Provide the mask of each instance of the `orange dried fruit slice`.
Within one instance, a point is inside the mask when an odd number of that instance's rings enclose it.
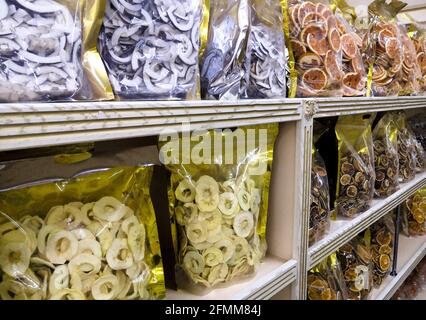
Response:
[[[332,292],[331,288],[326,288],[323,292],[321,296],[322,300],[332,300]]]
[[[398,40],[395,38],[390,38],[386,41],[385,50],[387,55],[392,59],[397,59],[398,56],[401,57],[401,49],[400,49]]]
[[[324,56],[327,52],[329,48],[328,42],[326,38],[319,38],[312,34],[309,34],[307,38],[307,43],[310,50],[320,56]]]
[[[334,28],[337,28],[337,21],[335,16],[333,15],[332,15],[328,17],[326,21],[328,30],[330,30]]]
[[[304,18],[302,22],[302,26],[306,26],[310,24],[315,23],[320,25],[324,25],[325,23],[325,21],[323,17],[318,13],[314,12],[309,12]]]
[[[372,77],[374,81],[378,81],[386,79],[388,77],[388,73],[387,72],[382,66],[378,65],[376,65],[375,67],[374,65]]]
[[[382,254],[379,259],[379,266],[382,271],[388,271],[390,267],[391,261],[391,260],[389,256],[390,255]]]
[[[381,246],[380,246],[379,250],[379,254],[384,255],[382,254],[387,254],[387,255],[391,253],[392,251],[392,247],[391,249],[390,245],[383,245]]]
[[[354,40],[359,48],[363,47],[362,46],[362,42],[363,42],[362,38],[356,33],[354,32],[352,33],[351,33],[354,39]]]
[[[315,68],[305,71],[302,77],[302,81],[311,89],[319,91],[325,88],[327,83],[327,76],[326,74],[322,69],[318,68]]]
[[[339,31],[342,35],[348,33],[348,32],[346,25],[341,21],[343,20],[337,19],[336,20],[336,24]]]
[[[426,53],[424,52],[420,52],[417,56],[417,61],[421,69],[424,69],[426,66]]]
[[[341,41],[339,32],[334,28],[330,29],[329,30],[328,39],[332,50],[335,52],[336,52],[340,51],[341,47]]]
[[[323,11],[324,10],[329,8],[324,4],[322,3],[317,3],[316,6],[316,12],[321,14]]]
[[[298,14],[300,5],[296,5],[289,8],[289,15],[294,26],[296,27],[300,27],[300,24],[298,18]]]
[[[352,73],[348,73],[344,75],[343,80],[343,84],[348,87],[355,90],[357,89],[360,81],[361,81],[361,77],[360,73],[354,72]]]
[[[387,29],[384,29],[380,31],[378,35],[378,39],[379,45],[383,47],[384,48],[386,47],[386,43],[390,40],[388,39],[394,39],[395,37],[394,33],[391,31]]]
[[[384,230],[380,231],[379,231],[376,236],[376,241],[377,239],[378,244],[382,246],[387,245],[389,246],[391,244],[392,238],[392,234],[389,232],[387,232]]]
[[[364,72],[364,67],[362,59],[360,55],[361,54],[357,54],[352,60],[351,62],[353,70],[360,73]]]
[[[327,72],[330,77],[335,80],[340,81],[342,80],[342,73],[341,69],[338,64],[337,59],[336,53],[331,50],[329,50],[325,56],[324,65]]]
[[[351,59],[355,57],[357,52],[357,47],[355,42],[353,38],[350,34],[344,34],[341,38],[342,46],[342,50],[345,56],[346,56]]]
[[[290,41],[295,58],[297,59],[304,55],[307,52],[306,47],[302,42],[296,40],[292,40]]]
[[[330,9],[331,8],[326,7],[321,11],[322,16],[326,19],[334,14],[332,12]]]
[[[313,35],[314,37],[318,39],[325,38],[327,34],[326,30],[324,27],[314,24],[310,24],[304,28],[300,34],[300,41],[307,43],[307,38],[309,35]]]
[[[316,68],[321,66],[322,62],[320,57],[314,53],[309,52],[304,54],[299,58],[298,63],[298,67],[299,67],[304,70],[307,70],[312,68]]]
[[[315,4],[309,1],[305,2],[303,2],[300,6],[298,12],[298,19],[299,23],[302,23],[304,20],[305,16],[309,14],[310,13],[314,13],[316,12],[316,8]]]
[[[416,209],[412,214],[414,219],[417,223],[422,224],[425,222],[425,218],[422,210],[420,209]]]

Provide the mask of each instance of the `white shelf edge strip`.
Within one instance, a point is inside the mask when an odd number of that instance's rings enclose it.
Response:
[[[403,265],[399,267],[397,271],[397,275],[394,277],[388,275],[381,287],[373,291],[370,298],[376,300],[385,300],[390,299],[406,279],[411,273],[417,265],[423,258],[426,254],[426,235],[418,238],[424,240],[420,247],[415,247],[410,258],[406,261],[404,261]],[[404,237],[405,242],[415,241],[416,239],[400,236],[400,240]],[[398,252],[398,257],[400,257],[402,253]]]
[[[335,251],[342,245],[349,241],[360,232],[367,228],[400,204],[416,191],[426,185],[426,172],[418,173],[412,181],[401,185],[399,190],[385,199],[381,200],[375,200],[373,206],[367,211],[349,221],[339,228],[333,233],[328,235],[310,248],[308,252],[309,256],[308,267],[311,268]]]

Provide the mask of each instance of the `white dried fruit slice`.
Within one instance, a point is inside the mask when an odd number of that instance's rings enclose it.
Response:
[[[210,272],[208,276],[208,282],[213,286],[225,280],[229,270],[228,264],[222,263],[211,268]]]
[[[96,242],[96,238],[95,236],[89,229],[83,228],[78,228],[71,231],[71,232],[77,239],[78,240],[95,240]]]
[[[36,257],[31,257],[30,262],[31,265],[46,266],[52,269],[55,269],[55,266],[50,262],[44,259],[34,256]]]
[[[78,272],[74,272],[70,274],[70,288],[73,289],[84,292],[83,291],[83,284],[80,276]]]
[[[215,211],[207,212],[199,212],[199,221],[205,224],[208,231],[209,230],[213,230],[217,229],[217,227],[221,225],[222,216],[219,210],[213,210]]]
[[[200,223],[192,223],[186,226],[186,231],[187,237],[190,242],[195,244],[200,243],[206,241],[207,237],[207,229],[205,225]]]
[[[254,222],[252,213],[248,211],[244,211],[235,216],[233,226],[233,228],[237,236],[244,238],[248,237],[250,234],[254,226]]]
[[[8,278],[3,280],[0,284],[0,299],[3,300],[27,300],[27,296],[25,292],[25,288],[24,284],[12,278]]]
[[[67,261],[71,260],[77,253],[78,249],[78,241],[76,237],[72,233],[68,231],[62,230],[50,236],[47,241],[46,248],[46,256],[51,263],[56,264],[63,264]]]
[[[249,177],[246,181],[245,179],[245,185],[248,192],[251,193],[253,188],[255,188],[255,184],[256,185],[254,180],[250,178]]]
[[[24,243],[29,247],[31,255],[34,252],[37,247],[37,241],[36,237],[35,232],[28,228],[29,227],[24,227],[22,226],[21,228],[5,233],[0,240],[0,245],[9,243],[10,242],[19,242]]]
[[[229,226],[227,226],[223,225],[222,228],[222,233],[224,237],[228,237],[233,236],[235,235],[234,231],[232,227],[233,224],[233,219],[232,221],[229,225]],[[229,227],[230,225],[231,227]]]
[[[145,229],[143,225],[139,224],[137,224],[129,228],[128,235],[128,240],[127,238],[128,245],[133,255],[134,260],[136,261],[140,261],[144,258],[145,254]]]
[[[235,248],[234,254],[231,258],[228,263],[231,265],[235,265],[239,263],[241,259],[247,255],[249,251],[249,245],[246,239],[244,238],[239,237],[235,236],[231,236],[231,241],[233,241]]]
[[[86,226],[88,226],[92,221],[94,217],[93,209],[95,202],[90,202],[92,203],[87,203],[82,206],[80,210],[81,210],[81,215],[82,223]]]
[[[185,254],[185,255],[183,259],[183,265],[186,271],[187,271],[194,274],[201,274],[205,266],[205,262],[204,259],[198,252],[194,251],[190,251]]]
[[[185,179],[180,182],[175,191],[175,195],[177,199],[178,200],[182,202],[186,203],[194,201],[195,197],[195,189],[193,185],[192,181],[188,180],[189,179]]]
[[[226,193],[227,192],[235,193],[237,192],[237,188],[236,183],[234,179],[229,179],[231,180],[227,180],[221,184],[223,185],[222,186]]]
[[[84,293],[75,289],[62,289],[50,297],[50,300],[84,300],[86,299]]]
[[[129,291],[131,287],[131,280],[127,277],[123,271],[117,271],[116,274],[119,283],[118,287],[118,290],[119,292],[117,296],[117,299],[124,299]]]
[[[182,206],[177,206],[175,210],[176,220],[180,225],[186,225],[196,220],[198,215],[198,207],[193,203],[186,203]]]
[[[49,286],[48,286],[50,294],[52,295],[61,290],[69,287],[69,271],[67,265],[61,265],[56,268],[52,274],[49,280]]]
[[[106,254],[106,259],[110,267],[114,270],[120,270],[129,268],[133,263],[133,257],[132,253],[129,248],[126,239],[114,239],[111,245]]]
[[[0,239],[7,233],[11,231],[17,230],[19,226],[17,224],[10,222],[6,222],[8,223],[1,224],[0,227]]]
[[[140,261],[135,263],[129,268],[125,270],[126,274],[132,281],[138,282],[142,282],[146,285],[148,283],[150,270],[149,271],[149,267],[144,261]]]
[[[228,262],[234,254],[235,248],[235,246],[233,242],[228,238],[222,238],[222,239],[218,241],[213,245],[217,248],[222,252],[224,262]]]
[[[231,216],[235,214],[238,209],[239,202],[237,198],[234,193],[230,192],[225,192],[220,195],[220,197],[218,207],[222,214],[226,216]]]
[[[209,230],[207,232],[207,243],[208,241],[211,245],[212,244],[216,242],[222,238],[222,227],[219,223],[215,229]]]
[[[203,250],[204,250],[211,247],[212,245],[213,244],[207,241],[204,242],[193,244],[193,249],[202,251]]]
[[[245,190],[244,189],[240,189],[237,196],[239,204],[242,210],[247,211],[250,209],[250,205],[251,197],[249,193]]]
[[[44,225],[44,220],[37,216],[25,216],[20,220],[22,225],[23,226],[28,228],[37,234]]]
[[[89,238],[78,241],[78,254],[80,254],[84,253],[94,255],[100,258],[102,258],[102,252],[100,244],[94,239],[90,239]]]
[[[135,225],[139,225],[140,223],[136,216],[132,215],[124,220],[121,225],[121,229],[127,234],[128,234],[130,227],[134,226]]]
[[[81,202],[71,202],[67,204],[70,206],[72,206],[77,208],[80,209],[82,208],[84,204]]]
[[[46,225],[56,225],[60,227],[72,230],[78,227],[82,222],[82,214],[80,209],[74,206],[68,205],[62,206],[57,206],[50,209],[46,217]]]
[[[94,299],[97,300],[112,300],[118,295],[119,291],[118,292],[119,286],[119,282],[116,276],[111,274],[100,277],[93,284],[91,292]]]
[[[128,207],[119,201],[115,197],[106,196],[97,201],[94,205],[93,210],[94,216],[102,220],[110,222],[116,222],[122,219],[127,212],[128,211]]]
[[[97,257],[93,255],[87,254],[79,254],[72,259],[69,263],[68,266],[70,274],[76,272],[82,274],[82,278],[87,276],[91,276],[96,274],[100,272],[101,266],[101,260]]]
[[[210,267],[213,267],[219,264],[224,262],[224,258],[221,250],[215,247],[211,247],[207,249],[206,249],[203,254],[203,257],[206,265]]]
[[[195,202],[196,202],[200,211],[213,211],[217,208],[219,201],[219,188],[218,184],[212,177],[208,176],[201,176],[197,182],[195,190],[196,190],[195,198]]]
[[[12,277],[18,277],[23,275],[28,268],[30,264],[31,252],[28,246],[23,242],[9,242],[0,246],[0,266],[3,271],[7,274]]]
[[[44,225],[46,226],[42,227],[37,237],[37,246],[38,250],[41,254],[45,255],[46,251],[46,243],[47,239],[50,235],[60,231],[62,230],[58,227],[53,225]]]

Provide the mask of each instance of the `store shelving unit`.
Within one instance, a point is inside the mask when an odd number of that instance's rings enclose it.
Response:
[[[327,237],[308,249],[309,198],[310,190],[312,131],[314,118],[383,111],[422,108],[426,106],[426,97],[401,97],[397,98],[341,98],[262,100],[245,100],[234,102],[202,101],[110,102],[0,104],[0,152],[74,143],[152,136],[179,131],[221,128],[277,122],[281,123],[280,134],[276,143],[267,230],[268,250],[265,260],[260,266],[255,276],[243,280],[227,288],[219,288],[203,296],[195,296],[187,290],[168,291],[168,298],[185,299],[268,299],[285,290],[290,290],[292,299],[304,299],[306,295],[306,272],[316,263],[377,220],[406,199],[418,189],[426,185],[426,174],[418,174],[414,180],[401,186],[400,190],[387,199],[375,201],[370,210],[350,221],[335,221]],[[416,259],[402,263],[398,278],[389,278],[388,291],[375,294],[376,298],[387,298],[421,257],[418,249],[425,251],[425,245],[414,248],[415,243],[407,242],[407,246],[419,255]]]

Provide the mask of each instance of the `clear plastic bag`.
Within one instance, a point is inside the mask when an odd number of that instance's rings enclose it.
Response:
[[[332,254],[308,272],[307,284],[308,298],[310,300],[347,300],[347,292],[344,278],[339,261],[336,256],[336,252]]]
[[[414,142],[414,138],[412,134],[407,127],[406,116],[404,112],[400,112],[396,113],[392,113],[398,128],[398,139],[399,169],[399,175],[402,182],[406,182],[410,181],[415,178],[416,170],[416,158],[417,154]]]
[[[373,283],[376,288],[380,287],[385,277],[386,277],[390,274],[392,265],[393,257],[394,243],[395,225],[391,214],[388,214],[377,222],[371,226],[371,256],[373,264]]]
[[[370,249],[370,243],[371,237],[369,228],[363,234],[359,235],[349,242],[338,249],[337,254],[343,273],[347,290],[349,300],[366,300],[373,287],[373,273]]]
[[[251,19],[250,30],[248,37],[246,54],[244,62],[244,81],[242,87],[242,98],[285,98],[286,92],[285,41],[284,43],[283,22],[282,10],[279,0],[268,0],[264,1],[256,0],[250,0],[250,15]]]
[[[371,127],[372,115],[354,115],[352,116],[340,116],[335,129],[338,142],[338,158],[336,198],[335,205],[337,215],[352,217],[368,209],[373,198],[374,194],[375,173],[374,166],[374,154]]]
[[[417,65],[419,68],[421,73],[421,77],[422,77],[420,82],[422,95],[426,94],[426,31],[424,28],[420,28],[416,23],[415,26],[415,30],[413,33],[413,39],[416,50],[416,57]]]
[[[21,101],[43,101],[89,99],[113,99],[108,81],[105,76],[105,71],[102,67],[90,68],[89,65],[99,65],[96,52],[92,52],[90,57],[85,54],[91,50],[90,44],[83,34],[83,27],[92,29],[86,23],[87,15],[92,14],[92,20],[99,19],[98,4],[96,0],[93,7],[85,2],[62,0],[45,0],[41,1],[17,0],[1,0],[0,5],[1,10],[0,17],[0,101],[8,102]],[[95,91],[97,87],[103,88],[101,93]]]
[[[199,76],[198,63],[198,58],[200,43],[200,28],[202,9],[200,0],[182,0],[176,1],[166,0],[126,1],[108,0],[105,16],[98,43],[98,47],[108,71],[110,80],[116,95],[121,98],[130,99],[195,99],[197,95],[197,89]]]
[[[290,97],[310,97],[333,96],[342,96],[342,82],[343,78],[342,65],[343,51],[346,55],[355,56],[357,46],[353,47],[348,43],[353,39],[347,36],[342,36],[336,17],[332,12],[328,5],[328,1],[315,1],[293,0],[288,2],[288,9],[285,19],[288,42],[291,85]]]
[[[401,209],[401,218],[402,232],[407,236],[419,236],[426,235],[426,188],[423,188],[415,193],[415,194],[405,201],[405,205],[402,205]]]
[[[239,128],[232,132],[230,130],[220,131],[213,130],[200,133],[204,141],[210,140],[212,144],[203,153],[205,158],[199,159],[192,157],[189,163],[180,160],[183,155],[176,149],[176,144],[172,141],[161,146],[160,154],[163,162],[168,158],[168,154],[173,154],[165,164],[171,172],[171,184],[169,192],[170,210],[177,229],[177,279],[178,287],[185,288],[200,295],[213,287],[229,285],[229,281],[253,274],[266,252],[266,228],[268,204],[268,196],[272,162],[273,147],[278,128],[277,124],[264,126]],[[226,147],[224,152],[220,146],[236,136],[247,137],[247,150],[239,154],[241,145],[232,144],[232,148]],[[193,156],[200,146],[191,144],[190,152]],[[191,141],[199,141],[199,135],[191,137]],[[231,161],[228,157],[233,154]],[[257,145],[260,140],[264,141]]]
[[[248,0],[210,0],[208,32],[207,39],[204,39],[205,47],[201,62],[201,96],[206,99],[229,100],[234,100],[240,98],[241,84],[244,75],[243,66],[243,51],[248,32],[250,21],[250,14]]]
[[[97,159],[71,164],[58,163],[59,157],[43,157],[4,164],[3,172],[10,186],[0,190],[0,300],[19,299],[81,300],[146,299],[164,298],[165,292],[163,271],[155,215],[149,191],[153,169],[151,165],[133,167],[122,166],[110,168],[100,167]],[[27,170],[19,170],[23,167],[38,171],[37,175],[45,175],[44,179],[13,185],[14,181],[28,180]],[[51,178],[63,174],[73,172],[66,178]],[[74,155],[67,158],[79,159],[80,155]],[[116,155],[109,154],[108,163]],[[39,170],[42,164],[45,169]]]
[[[418,171],[423,172],[426,168],[426,152],[422,145],[418,140],[414,138],[414,134],[413,137],[413,141],[415,146],[416,152],[416,167]]]
[[[373,134],[375,173],[375,196],[381,198],[386,197],[394,193],[399,187],[399,168],[398,145],[398,130],[392,118],[392,114],[387,113],[380,120],[374,129]]]

